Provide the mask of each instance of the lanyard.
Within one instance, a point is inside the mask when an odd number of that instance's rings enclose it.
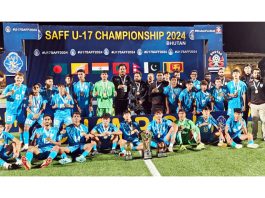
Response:
[[[163,126],[163,122],[160,124],[156,122],[156,128],[159,134],[161,134],[161,133]]]
[[[38,108],[40,104],[40,99],[39,95],[37,96],[33,96],[32,100],[33,104],[33,107]]]
[[[80,87],[80,91],[83,92],[84,90],[85,82],[81,83],[81,81],[79,81]]]
[[[108,89],[108,82],[104,82],[102,81],[103,92],[104,90],[106,92]]]
[[[260,86],[260,80],[257,84],[257,86],[254,79],[253,83],[255,88],[255,91],[258,90],[259,84]]]
[[[64,104],[67,104],[67,98],[64,99],[60,94],[59,92],[59,96],[62,100]]]
[[[162,81],[158,86],[157,83],[158,84],[156,80],[156,88],[158,89],[162,84]]]
[[[119,76],[121,79],[123,85],[125,85],[125,83],[127,75],[126,76],[125,74],[124,79],[123,81],[121,76]]]
[[[239,82],[237,83],[236,84],[234,80],[233,82],[235,89],[235,91],[238,91],[239,89]]]
[[[109,125],[106,129],[104,126],[105,125],[102,125],[103,129],[103,132],[105,132],[109,131]]]
[[[137,92],[141,91],[140,90],[140,88],[141,84],[139,83],[135,83],[137,88]]]

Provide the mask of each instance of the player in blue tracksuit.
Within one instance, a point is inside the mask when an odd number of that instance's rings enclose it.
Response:
[[[127,110],[123,113],[124,122],[123,120],[120,124],[120,130],[122,133],[122,138],[119,142],[121,153],[122,154],[124,155],[126,152],[124,147],[127,142],[131,142],[133,146],[132,149],[133,150],[141,150],[143,149],[143,145],[140,141],[139,139],[140,127],[138,123],[137,122],[133,122],[131,118],[131,112]]]
[[[41,125],[43,121],[43,112],[45,109],[47,101],[43,99],[43,98],[39,92],[40,92],[41,85],[39,83],[35,83],[32,88],[32,91],[30,95],[29,95],[27,111],[28,114],[25,122],[23,136],[23,141],[24,145],[22,149],[21,148],[22,151],[28,149],[29,141],[29,131],[30,127],[34,125],[37,122]]]
[[[61,84],[59,84],[58,87],[59,93],[55,95],[54,96],[52,99],[52,108],[55,109],[54,118],[54,127],[55,127],[59,130],[60,127],[63,122],[66,126],[72,124],[71,110],[72,110],[74,106],[74,102],[71,96],[66,92],[65,85]]]
[[[80,112],[82,117],[89,117],[89,114],[92,115],[89,113],[93,112],[92,102],[93,98],[92,96],[93,88],[93,84],[90,82],[85,82],[85,71],[81,69],[77,71],[78,78],[79,80],[78,82],[74,84],[74,89],[75,101],[77,108],[78,112]]]
[[[193,85],[193,90],[194,92],[198,92],[200,90],[200,86],[201,82],[198,80],[197,79],[198,74],[197,70],[192,70],[190,74],[190,80],[192,81]]]
[[[177,113],[178,105],[179,96],[182,90],[182,89],[178,84],[177,78],[176,77],[172,77],[170,83],[171,84],[166,87],[164,87],[164,95],[166,95],[166,112],[167,114],[172,113]]]
[[[66,128],[65,130],[61,131],[61,138],[59,139],[67,137],[68,145],[67,147],[60,147],[59,154],[60,152],[62,159],[58,161],[61,164],[66,164],[72,162],[71,158],[67,157],[66,153],[74,153],[79,152],[77,153],[82,154],[78,157],[76,157],[76,161],[81,163],[86,161],[86,155],[87,157],[95,144],[96,146],[95,142],[92,141],[89,143],[86,142],[92,137],[94,137],[89,134],[88,133],[88,128],[83,124],[81,124],[81,115],[78,111],[73,114],[73,124],[67,127]]]
[[[59,147],[61,144],[60,140],[59,142],[58,129],[56,128],[51,126],[52,124],[52,119],[50,115],[45,115],[43,119],[43,127],[36,129],[33,134],[31,138],[33,142],[33,146],[29,146],[28,151],[27,151],[25,156],[22,157],[22,164],[26,170],[30,170],[31,168],[31,162],[33,158],[34,155],[37,155],[38,159],[45,159],[41,165],[41,168],[48,166],[57,155],[59,150]]]
[[[211,99],[212,97],[211,103],[211,107],[213,111],[224,111],[224,103],[227,98],[227,96],[226,89],[222,87],[222,83],[221,78],[217,77],[215,80],[215,87],[212,88],[210,92],[211,92]]]
[[[47,101],[46,106],[44,113],[45,115],[49,115],[53,117],[54,115],[54,109],[52,109],[52,99],[54,95],[58,93],[58,88],[53,85],[53,77],[51,76],[46,76],[45,85],[45,86],[41,88],[40,93],[42,95],[43,99]]]
[[[13,136],[12,134],[5,131],[4,130],[4,124],[1,120],[0,123],[0,167],[4,167],[6,169],[11,169],[11,164],[5,161],[11,158],[16,158],[18,162],[19,159],[18,159],[20,152],[20,145],[21,145],[18,139]]]
[[[172,152],[173,152],[173,146],[175,142],[177,129],[177,125],[170,120],[164,119],[163,116],[163,111],[160,109],[156,109],[155,112],[155,119],[152,120],[149,124],[147,128],[147,132],[152,134],[153,138],[152,137],[153,142],[151,142],[151,146],[157,148],[157,147],[160,148],[167,146],[169,151]]]
[[[199,91],[195,94],[196,104],[196,108],[197,114],[199,114],[203,111],[201,110],[207,106],[210,106],[211,99],[210,94],[207,90],[208,82],[204,80],[202,80],[201,83],[201,87],[200,91]]]
[[[9,132],[15,120],[19,121],[18,122],[19,131],[20,135],[20,141],[23,142],[23,127],[25,120],[25,113],[23,110],[25,103],[27,95],[27,86],[23,84],[22,84],[24,80],[24,76],[22,73],[18,72],[15,76],[15,83],[8,85],[4,90],[0,98],[6,98],[6,104],[5,121],[6,125],[5,127],[5,131]]]
[[[116,153],[116,149],[118,141],[119,135],[123,134],[122,133],[118,128],[111,123],[110,122],[110,114],[106,113],[102,115],[102,122],[99,124],[98,124],[92,129],[91,134],[95,136],[95,140],[97,144],[100,149],[106,149],[111,147],[112,148],[111,153],[114,154]]]
[[[254,144],[253,138],[252,134],[247,131],[246,123],[244,119],[242,117],[242,112],[241,108],[236,108],[232,110],[234,112],[233,116],[230,116],[226,122],[225,131],[225,137],[227,141],[227,142],[232,148],[236,148],[238,149],[242,148],[242,146],[241,142],[244,140],[248,140],[247,148],[258,148],[259,146],[258,144]]]
[[[187,112],[192,112],[194,114],[196,113],[195,98],[195,92],[192,91],[193,85],[192,81],[186,81],[186,89],[182,90],[179,96],[178,109],[183,109]]]
[[[196,125],[200,130],[200,132],[201,142],[211,144],[217,144],[218,142],[218,146],[223,146],[224,139],[223,135],[222,130],[219,126],[218,122],[216,121],[210,113],[210,108],[206,106],[202,111],[202,116],[198,117],[198,118],[196,121]]]
[[[227,83],[227,94],[229,97],[228,104],[228,108],[227,115],[232,116],[233,116],[234,111],[233,113],[234,108],[238,108],[242,109],[243,113],[245,111],[246,103],[246,94],[247,88],[246,84],[242,81],[240,79],[240,72],[238,69],[234,69],[232,73],[233,79],[233,80]]]

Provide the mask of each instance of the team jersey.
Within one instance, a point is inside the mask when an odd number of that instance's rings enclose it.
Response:
[[[195,98],[195,92],[190,91],[189,93],[187,89],[185,89],[182,91],[181,92],[179,96],[179,101],[181,102],[182,106],[183,109],[187,112],[189,112],[193,110],[192,108],[193,106],[193,102]]]
[[[74,93],[76,97],[79,107],[81,108],[89,106],[90,100],[91,98],[90,93],[92,92],[93,88],[93,84],[90,82],[85,82],[81,83],[79,80],[78,82],[74,84]]]
[[[23,99],[26,97],[27,93],[27,86],[23,84],[19,87],[14,84],[9,84],[4,90],[2,94],[5,95],[9,92],[11,91],[15,92],[10,96],[9,95],[6,99],[6,111],[12,114],[20,114],[22,110],[22,106],[23,106],[25,100]]]
[[[243,132],[243,128],[246,128],[246,123],[244,119],[242,117],[242,121],[236,121],[235,122],[234,117],[229,117],[227,121],[226,122],[226,126],[228,126],[228,132],[230,136],[232,139],[236,137],[242,133]]]
[[[97,102],[98,108],[112,108],[113,106],[113,100],[115,91],[115,87],[113,83],[109,81],[105,82],[101,81],[96,82],[93,91],[93,96],[97,98]],[[97,91],[98,95],[96,97],[95,94]]]
[[[5,149],[5,146],[9,144],[9,142],[13,141],[14,137],[12,134],[4,131],[2,131],[2,133],[0,135],[0,152],[4,147]]]
[[[191,131],[198,132],[199,129],[198,128],[194,123],[194,122],[188,119],[184,119],[183,121],[179,120],[176,121],[175,123],[176,123],[178,127],[178,131],[182,133],[180,134],[189,134]]]
[[[247,87],[245,83],[243,81],[239,80],[239,82],[237,84],[233,81],[228,82],[227,85],[227,93],[231,94],[238,93],[238,96],[234,98],[230,98],[228,102],[228,115],[232,116],[233,114],[233,109],[236,108],[242,108],[244,104],[243,101],[243,97],[242,97],[245,92],[246,94]]]
[[[200,128],[201,132],[211,132],[211,129],[213,125],[215,128],[219,128],[218,123],[213,117],[213,116],[210,115],[206,120],[203,116],[201,116],[199,117],[196,122],[196,126]],[[202,123],[206,123],[209,125],[199,127],[199,125],[204,124]]]
[[[69,146],[73,146],[81,143],[85,143],[86,141],[84,136],[82,136],[82,133],[88,134],[88,128],[84,124],[80,124],[78,127],[73,125],[66,127],[66,133],[62,135],[61,135],[60,139],[65,137],[69,138],[67,139]]]
[[[31,140],[35,140],[34,139],[37,134],[41,136],[38,139],[37,137],[36,144],[37,144],[39,148],[47,146],[49,146],[53,145],[49,140],[49,138],[54,141],[57,142],[59,140],[59,136],[57,136],[58,132],[57,128],[53,127],[49,127],[51,128],[48,130],[44,129],[44,127],[40,128],[39,128],[35,130],[31,137]]]
[[[42,96],[40,94],[36,96],[32,95],[31,107],[30,105],[29,108],[31,112],[30,114],[33,114],[31,115],[39,113],[40,109],[42,108],[43,104],[46,104],[47,102],[47,100],[44,100]]]
[[[130,123],[123,121],[120,124],[120,129],[122,132],[122,138],[127,141],[133,142],[135,141],[139,141],[138,136],[138,134],[137,133],[131,134],[131,130],[132,132],[135,128],[136,129],[140,132],[140,127],[138,123],[136,122],[132,122]]]
[[[195,94],[196,103],[197,111],[200,112],[201,112],[203,108],[209,105],[210,105],[211,100],[210,97],[210,93],[206,91],[207,92],[200,91]]]
[[[198,80],[194,80],[196,81],[192,81],[195,89],[195,91],[199,91],[201,88],[200,89],[201,82]]]
[[[215,87],[214,86],[211,90],[211,94],[214,100],[214,111],[224,111],[224,104],[226,97],[226,92],[227,92],[225,88],[222,88],[218,89]]]
[[[91,130],[94,131],[99,134],[101,134],[105,132],[117,132],[118,130],[118,128],[111,123],[110,122],[107,128],[104,128],[103,123],[99,123],[101,124],[98,124]]]
[[[50,105],[51,102],[54,95],[58,93],[58,88],[53,86],[52,89],[47,89],[46,87],[42,87],[40,91],[40,93],[43,98],[43,100],[45,100],[48,102],[46,103]]]
[[[156,120],[152,120],[149,124],[147,128],[147,130],[151,132],[152,133],[154,138],[159,138],[158,136],[160,135],[161,137],[165,137],[166,135],[169,131],[172,126],[172,121],[170,120],[162,119],[162,123],[157,123]]]
[[[170,105],[174,106],[178,106],[178,102],[179,96],[182,90],[181,88],[177,86],[173,88],[171,85],[166,86],[168,87],[164,87],[164,95],[166,95],[170,104]]]
[[[72,98],[70,95],[67,95],[61,96],[59,92],[58,94],[54,95],[54,97],[52,99],[52,105],[57,105],[56,111],[55,113],[56,115],[60,114],[63,115],[68,114],[66,115],[71,115],[71,109],[73,108],[65,107],[65,104],[72,105],[74,104],[74,102]],[[69,96],[71,97],[69,100],[68,97]]]

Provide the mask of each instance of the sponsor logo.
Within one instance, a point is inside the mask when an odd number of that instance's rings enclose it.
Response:
[[[10,26],[6,26],[5,30],[7,33],[11,32],[11,30]]]
[[[106,56],[109,55],[109,53],[110,53],[108,48],[105,48],[103,52],[105,56],[106,54]]]
[[[137,52],[137,53],[139,56],[143,54],[143,53],[142,49],[138,49]]]
[[[35,49],[33,53],[35,57],[36,56],[39,56],[40,55],[40,51],[37,49]]]
[[[170,55],[174,55],[172,54],[174,53],[172,49],[170,48],[168,51],[169,56]]]
[[[70,52],[70,54],[71,56],[75,56],[76,54],[76,50],[75,49],[71,49]]]

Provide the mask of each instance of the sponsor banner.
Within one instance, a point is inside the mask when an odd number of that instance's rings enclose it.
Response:
[[[217,50],[213,50],[215,51],[211,51],[207,53],[206,57],[207,63],[207,67],[209,72],[218,72],[219,68],[224,67],[226,67],[227,63],[227,54],[225,52]]]

